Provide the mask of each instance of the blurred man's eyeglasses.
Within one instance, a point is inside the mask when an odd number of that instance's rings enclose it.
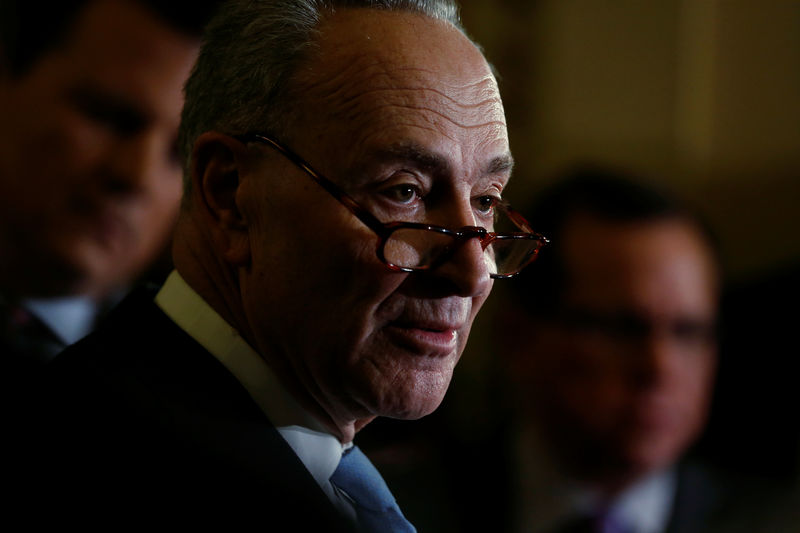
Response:
[[[473,238],[478,238],[484,252],[484,257],[491,277],[496,279],[512,277],[533,261],[548,239],[542,235],[532,231],[523,216],[513,210],[501,199],[493,205],[495,228],[505,224],[510,231],[498,232],[475,226],[466,226],[456,230],[422,223],[397,221],[384,223],[363,207],[337,185],[317,172],[302,158],[272,138],[261,134],[245,134],[234,137],[244,143],[256,142],[271,146],[300,168],[351,212],[378,236],[377,257],[392,270],[407,272],[415,272],[433,269],[447,261],[464,243]]]

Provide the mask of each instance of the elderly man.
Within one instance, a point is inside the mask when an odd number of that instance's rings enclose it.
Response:
[[[68,442],[57,479],[89,478],[112,503],[142,510],[214,502],[200,511],[225,508],[261,513],[298,530],[337,529],[354,523],[364,531],[413,531],[375,470],[353,443],[355,434],[377,416],[414,419],[432,412],[443,398],[475,317],[496,278],[515,274],[534,258],[544,240],[500,200],[512,167],[500,95],[489,65],[458,25],[454,7],[447,2],[305,2],[232,1],[209,26],[200,56],[187,85],[180,140],[187,156],[185,196],[172,251],[176,269],[156,296],[140,295],[122,304],[107,326],[58,358],[52,369],[57,439]],[[514,232],[497,234],[509,218]]]
[[[554,241],[547,255],[513,287],[517,323],[507,351],[520,411],[514,472],[519,484],[511,500],[515,505],[513,532],[570,532],[685,533],[705,530],[733,495],[706,469],[683,459],[705,424],[716,366],[715,332],[720,271],[712,240],[695,218],[673,200],[644,185],[607,171],[585,170],[562,180],[540,196],[532,215]]]
[[[182,86],[199,51],[199,37],[208,9],[181,10],[181,2],[168,4],[138,0],[100,0],[32,2],[4,0],[0,6],[0,213],[0,356],[4,379],[12,387],[23,375],[36,374],[43,363],[93,329],[98,313],[118,298],[117,293],[142,272],[165,246],[179,209],[181,170],[176,150]]]

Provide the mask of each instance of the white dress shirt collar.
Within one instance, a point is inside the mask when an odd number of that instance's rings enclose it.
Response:
[[[33,314],[53,332],[66,346],[76,342],[88,334],[93,328],[98,312],[98,306],[91,298],[79,296],[77,297],[70,297],[46,299],[29,299],[22,302],[22,306]]]
[[[515,531],[538,532],[552,531],[560,521],[596,510],[600,498],[598,493],[571,480],[556,467],[556,461],[552,458],[535,425],[529,423],[516,434],[515,451],[519,466],[517,482],[519,489],[515,501],[518,513],[515,519]],[[612,502],[610,511],[614,517],[638,533],[663,533],[668,525],[677,488],[677,476],[674,468],[667,468],[653,473],[627,488]]]
[[[671,513],[677,486],[676,474],[674,469],[656,471],[627,489],[617,498],[612,510],[623,523],[633,525],[638,533],[661,533],[666,529]]]
[[[262,357],[242,338],[240,334],[194,291],[177,272],[173,271],[155,298],[156,303],[173,321],[221,362],[238,380],[297,455],[329,498],[339,504],[329,479],[338,465],[342,452],[353,444],[343,444],[315,418],[302,408],[283,386]]]

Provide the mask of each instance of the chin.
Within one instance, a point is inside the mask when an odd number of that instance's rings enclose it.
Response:
[[[440,383],[431,383],[424,381],[417,381],[410,389],[394,389],[390,395],[386,395],[376,398],[376,404],[373,412],[375,415],[403,420],[415,420],[428,415],[435,411],[442,402],[447,386]],[[449,384],[449,378],[445,381]]]
[[[138,259],[143,255],[132,247],[126,255],[97,246],[85,246],[80,254],[74,254],[68,259],[72,261],[71,266],[75,272],[79,273],[80,293],[93,295],[98,298],[103,298],[113,291],[131,282],[144,269],[140,266],[147,263]]]
[[[401,420],[417,420],[434,412],[441,402],[441,398],[434,400],[428,400],[416,402],[412,405],[395,405],[387,407],[381,409],[382,413],[377,416],[381,416]]]
[[[35,277],[29,296],[51,298],[83,295],[92,292],[94,278],[91,271],[86,269],[84,265],[71,261],[55,261],[51,260],[44,266],[35,268],[39,274]]]
[[[639,475],[645,475],[670,466],[678,459],[682,451],[682,447],[662,440],[657,440],[649,442],[640,442],[628,448],[628,452],[624,460],[630,465],[631,469],[639,473]]]
[[[449,386],[458,357],[453,354],[443,357],[426,357],[400,350],[383,349],[378,357],[365,358],[360,360],[355,368],[343,374],[343,378],[350,381],[349,393],[345,392],[363,408],[362,416],[379,416],[405,420],[419,419],[435,411],[442,401]]]

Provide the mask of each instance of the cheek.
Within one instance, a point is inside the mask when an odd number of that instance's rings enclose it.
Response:
[[[592,394],[602,397],[604,392],[619,386],[623,380],[625,370],[621,360],[622,354],[610,347],[590,339],[579,340],[573,339],[566,339],[560,344],[560,348],[555,358],[555,363],[560,370],[561,376],[573,384],[578,395],[582,389],[588,395]]]
[[[374,249],[374,236],[365,228],[361,231],[341,221],[332,221],[316,216],[314,223],[307,219],[300,226],[283,221],[276,211],[269,217],[262,216],[259,225],[261,229],[251,235],[252,263],[253,275],[264,288],[262,297],[267,301],[280,302],[273,313],[275,322],[284,325],[283,334],[297,332],[300,344],[329,352],[341,363],[343,358],[352,357],[357,345],[369,337],[375,326],[384,303],[396,289],[403,278],[389,271],[378,261]]]
[[[100,158],[109,144],[110,134],[101,126],[70,107],[65,102],[53,109],[53,113],[46,122],[43,122],[32,141],[39,144],[41,150],[45,150],[53,162],[62,165],[61,173],[67,173],[71,170],[77,172],[82,171],[90,167],[91,162]]]
[[[716,362],[714,354],[691,354],[684,362],[674,379],[674,396],[676,400],[682,402],[685,410],[690,413],[695,413],[699,416],[703,416],[708,406],[712,393],[716,368]]]
[[[607,424],[625,408],[628,400],[625,370],[621,363],[619,353],[612,353],[599,347],[569,339],[563,339],[556,351],[552,353],[551,363],[554,367],[549,385],[558,401],[578,418],[591,423]]]
[[[177,215],[180,205],[183,190],[182,173],[179,168],[174,168],[174,164],[170,166],[156,178],[156,183],[153,191],[150,195],[150,202],[152,206],[153,215],[157,220],[162,221],[162,225],[170,225]]]
[[[162,186],[156,188],[147,205],[140,213],[141,221],[139,235],[141,242],[146,254],[152,253],[154,248],[162,246],[171,235],[177,219],[180,207],[181,191],[180,180],[170,176]]]
[[[22,178],[17,181],[17,197],[20,202],[19,211],[30,215],[36,213],[44,224],[51,219],[55,223],[59,223],[59,217],[63,216],[76,195],[85,193],[88,187],[93,187],[92,179],[103,159],[103,155],[108,148],[108,138],[83,122],[69,117],[56,117],[52,123],[32,133],[29,137],[22,139],[17,156],[16,174]]]

